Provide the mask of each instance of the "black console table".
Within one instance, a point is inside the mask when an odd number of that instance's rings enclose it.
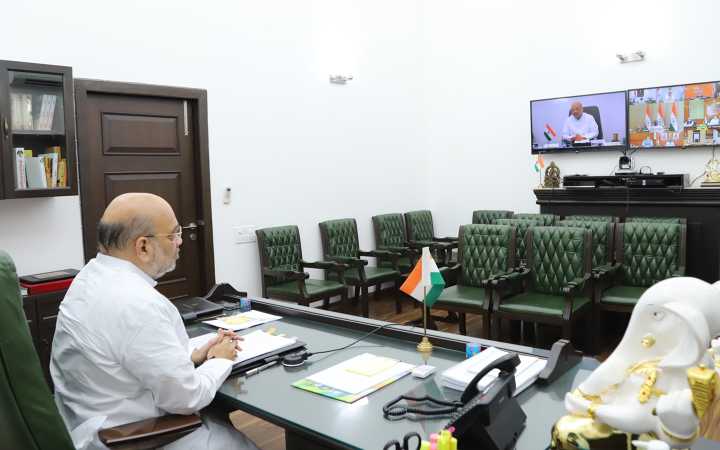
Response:
[[[709,282],[714,282],[720,279],[720,189],[710,188],[618,188],[538,189],[534,190],[541,213],[550,213],[562,216],[576,214],[613,215],[623,219],[628,216],[687,217],[687,275],[697,277]]]

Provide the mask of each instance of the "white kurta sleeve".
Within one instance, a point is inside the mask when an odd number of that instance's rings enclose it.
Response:
[[[585,135],[585,138],[590,139],[595,139],[598,135],[598,126],[593,116],[588,114],[588,119],[587,117],[588,126],[587,124],[588,131]]]
[[[161,314],[154,314],[152,318],[148,317],[147,326],[142,327],[126,344],[122,362],[126,370],[138,379],[140,383],[152,392],[157,407],[170,413],[189,414],[199,410],[208,405],[213,399],[218,389],[231,371],[232,361],[219,358],[212,359],[195,368],[188,354],[186,345],[180,342],[169,319]]]
[[[571,140],[574,135],[571,131],[570,126],[570,115],[565,121],[563,126],[562,133],[562,138],[565,140]]]

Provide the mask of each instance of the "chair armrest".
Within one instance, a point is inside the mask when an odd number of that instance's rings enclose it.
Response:
[[[434,242],[435,241],[442,242],[454,243],[458,243],[459,239],[458,237],[433,237]]]
[[[316,262],[301,261],[300,263],[303,268],[311,268],[331,270],[341,270],[343,271],[348,269],[349,265],[332,261],[314,261]]]
[[[275,270],[267,268],[263,268],[262,271],[263,275],[270,276],[276,278],[280,280],[304,280],[309,278],[309,274],[303,272],[288,270]]]
[[[418,254],[418,252],[414,249],[410,248],[406,242],[406,245],[402,247],[390,246],[385,247],[383,250],[387,250],[396,253],[400,254],[402,256],[409,256],[411,257]]]
[[[562,288],[563,292],[566,296],[573,296],[581,292],[584,288],[586,283],[590,278],[592,274],[586,273],[583,277],[579,277],[574,279],[570,281]]]
[[[415,241],[411,241],[408,243],[411,248],[421,249],[424,247],[428,247],[433,250],[445,250],[456,247],[458,245],[448,242],[440,242],[436,241],[429,244],[430,245]]]
[[[182,437],[200,427],[203,423],[197,414],[187,415],[181,415],[173,414],[134,422],[114,427],[99,430],[98,435],[102,443],[111,448],[118,449],[123,448],[148,449],[166,445]]]
[[[389,259],[398,258],[403,255],[397,252],[388,250],[376,250],[366,251],[360,250],[359,252],[360,256],[365,256],[379,258],[385,258]]]
[[[498,287],[502,287],[510,283],[515,283],[524,279],[527,278],[530,273],[530,269],[526,268],[522,268],[522,269],[494,277],[490,281],[492,285]]]
[[[607,265],[599,266],[591,270],[592,278],[599,279],[614,276],[621,265],[617,263]]]
[[[325,255],[325,259],[345,264],[351,267],[360,267],[368,265],[368,261],[357,258],[346,257],[342,256],[331,256]]]

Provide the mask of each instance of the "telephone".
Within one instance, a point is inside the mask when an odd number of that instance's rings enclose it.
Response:
[[[512,450],[525,425],[526,416],[517,401],[513,396],[515,388],[515,380],[514,376],[515,368],[521,363],[518,355],[513,353],[503,356],[477,374],[469,384],[461,396],[462,407],[452,414],[451,418],[445,428],[455,427],[454,435],[458,438],[460,450],[478,449],[497,450]],[[483,377],[493,369],[499,369],[500,373],[495,381],[483,392],[478,391],[477,384]]]
[[[514,372],[520,361],[518,354],[511,353],[503,356],[479,372],[468,385],[459,401],[438,400],[429,396],[417,397],[403,395],[383,405],[383,416],[391,421],[405,418],[409,413],[418,416],[429,416],[450,415],[450,420],[444,428],[454,427],[460,450],[512,450],[525,425],[526,416],[513,395],[515,388]],[[493,369],[499,369],[500,374],[485,391],[479,392],[477,386],[478,382]],[[398,405],[403,400],[417,405],[425,403],[427,408],[423,409],[416,406]]]

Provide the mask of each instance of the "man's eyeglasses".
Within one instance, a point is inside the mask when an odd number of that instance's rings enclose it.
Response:
[[[174,233],[162,234],[158,234],[144,235],[143,237],[149,238],[166,237],[170,239],[171,241],[175,242],[181,240],[183,231],[181,230],[179,231]]]

